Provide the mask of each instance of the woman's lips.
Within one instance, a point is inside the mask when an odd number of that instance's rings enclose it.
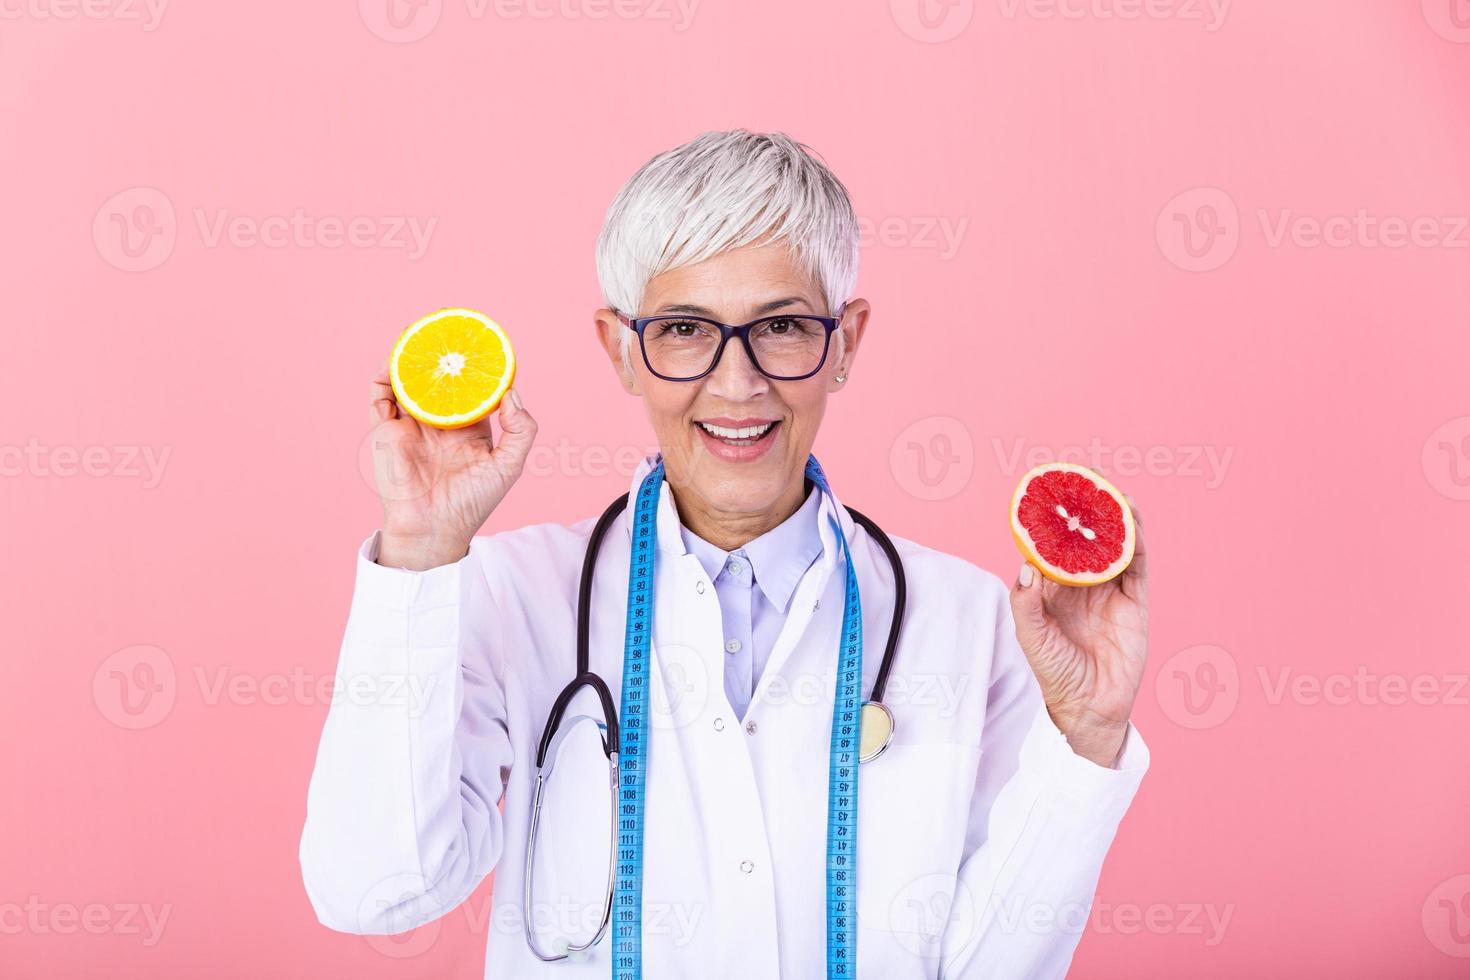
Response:
[[[759,458],[768,452],[773,443],[782,422],[776,420],[761,437],[748,445],[734,445],[713,435],[697,422],[693,423],[707,450],[717,458],[731,462],[748,462]]]

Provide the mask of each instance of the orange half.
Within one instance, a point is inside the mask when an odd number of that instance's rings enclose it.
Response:
[[[443,429],[458,428],[476,423],[496,409],[514,381],[517,363],[509,339],[499,324],[478,312],[460,308],[443,309],[414,323],[398,338],[390,358],[390,380],[399,406],[412,417],[427,425]]]

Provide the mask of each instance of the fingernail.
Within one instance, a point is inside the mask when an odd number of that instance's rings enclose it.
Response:
[[[524,407],[517,390],[512,388],[509,393],[509,397],[512,403],[518,411],[524,411]]]
[[[1022,588],[1029,588],[1033,582],[1033,567],[1028,563],[1023,563],[1018,576],[1019,583]]]

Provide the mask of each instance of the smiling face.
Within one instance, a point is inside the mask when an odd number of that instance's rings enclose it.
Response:
[[[620,352],[620,323],[612,311],[603,309],[596,316],[599,335],[628,391],[641,395],[658,440],[681,519],[695,533],[728,551],[786,520],[804,501],[804,467],[824,415],[828,394],[843,387],[835,375],[848,375],[866,324],[869,304],[858,298],[847,303],[839,328],[844,334],[845,352],[839,364],[839,342],[834,335],[822,368],[812,377],[797,381],[774,381],[759,373],[742,344],[731,338],[713,371],[696,381],[668,382],[651,374],[633,337],[630,355],[632,374],[624,368]],[[733,249],[697,264],[665,272],[647,282],[642,308],[627,315],[692,314],[736,324],[779,313],[830,315],[819,287],[782,244]],[[732,440],[709,431],[708,424],[722,430],[756,429]]]

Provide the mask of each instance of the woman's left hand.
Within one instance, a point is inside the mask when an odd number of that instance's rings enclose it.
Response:
[[[1120,752],[1134,701],[1141,683],[1147,651],[1147,556],[1139,511],[1128,498],[1136,526],[1136,553],[1125,572],[1106,583],[1083,587],[1061,585],[1044,578],[1029,562],[1024,564],[1010,595],[1018,640],[1039,681],[1049,714],[1076,754],[1110,768]]]

